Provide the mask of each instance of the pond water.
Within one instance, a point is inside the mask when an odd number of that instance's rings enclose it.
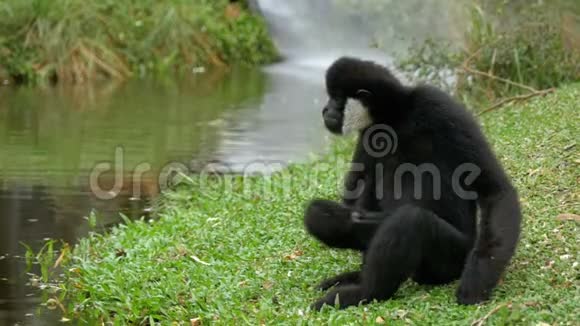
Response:
[[[134,219],[148,214],[152,199],[166,187],[173,167],[195,171],[206,162],[219,162],[230,167],[232,172],[240,172],[250,163],[292,162],[306,159],[309,153],[320,151],[327,140],[320,117],[323,96],[321,72],[305,71],[273,67],[269,69],[236,69],[196,74],[180,79],[145,81],[77,87],[37,88],[0,88],[0,325],[27,324],[52,324],[52,317],[33,318],[41,299],[27,283],[29,278],[24,258],[25,243],[37,251],[47,239],[60,239],[72,243],[90,231],[87,216],[93,211],[97,213],[99,227],[106,227],[119,222],[119,211]]]

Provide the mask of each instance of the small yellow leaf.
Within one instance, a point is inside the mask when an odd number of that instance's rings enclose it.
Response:
[[[557,216],[557,220],[564,221],[573,221],[580,222],[580,215],[579,215],[568,213],[564,214],[561,214]]]
[[[273,283],[269,281],[265,281],[267,282],[264,282],[262,286],[264,290],[269,290],[273,288]]]
[[[294,260],[303,255],[304,253],[304,252],[300,250],[297,250],[292,253],[283,257],[287,260]]]

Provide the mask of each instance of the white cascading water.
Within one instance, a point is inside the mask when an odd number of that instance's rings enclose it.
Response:
[[[312,75],[326,69],[338,57],[348,55],[375,61],[385,65],[391,65],[392,61],[385,52],[371,47],[373,41],[365,27],[337,11],[332,0],[319,0],[315,1],[303,0],[282,1],[278,0],[257,0],[258,6],[267,21],[276,44],[285,60],[280,64],[272,66],[268,69],[286,73]]]

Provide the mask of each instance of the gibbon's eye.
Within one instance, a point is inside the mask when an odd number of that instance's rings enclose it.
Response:
[[[356,91],[356,97],[361,99],[365,99],[368,98],[372,96],[372,93],[368,90],[364,89],[360,89]]]

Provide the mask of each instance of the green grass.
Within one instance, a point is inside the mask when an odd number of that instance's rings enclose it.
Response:
[[[225,66],[231,64],[259,64],[269,62],[276,58],[276,52],[262,18],[242,7],[229,5],[227,0],[54,0],[2,0],[0,5],[0,79],[9,78],[16,82],[42,82],[53,81],[79,83],[97,79],[109,78],[121,80],[146,74],[164,74],[177,70],[188,70],[201,66]]]
[[[454,293],[457,284],[430,288],[407,282],[392,300],[339,311],[329,309],[319,313],[307,310],[310,303],[322,294],[312,288],[322,278],[357,267],[360,258],[355,253],[327,249],[305,234],[302,223],[303,207],[308,200],[317,197],[335,198],[344,167],[334,162],[347,160],[351,141],[339,141],[327,155],[313,162],[293,166],[273,178],[272,194],[258,192],[269,182],[261,177],[250,180],[244,189],[254,189],[244,194],[241,178],[218,179],[205,183],[199,179],[164,197],[159,209],[160,220],[129,222],[104,235],[94,234],[83,240],[63,262],[65,276],[56,293],[46,295],[63,303],[66,316],[83,322],[110,321],[117,325],[162,323],[188,325],[193,318],[200,318],[203,324],[239,325],[374,324],[380,316],[387,324],[448,325],[467,325],[493,311],[485,321],[487,325],[576,325],[580,317],[579,258],[580,228],[575,221],[561,221],[556,218],[561,213],[580,213],[577,185],[580,177],[578,146],[580,83],[562,88],[546,98],[537,98],[516,107],[508,107],[484,116],[484,128],[520,192],[525,219],[523,235],[517,255],[490,302],[477,306],[461,306],[456,304]],[[290,180],[293,191],[284,192],[280,184],[282,174]],[[231,190],[223,191],[227,180],[232,182]]]

